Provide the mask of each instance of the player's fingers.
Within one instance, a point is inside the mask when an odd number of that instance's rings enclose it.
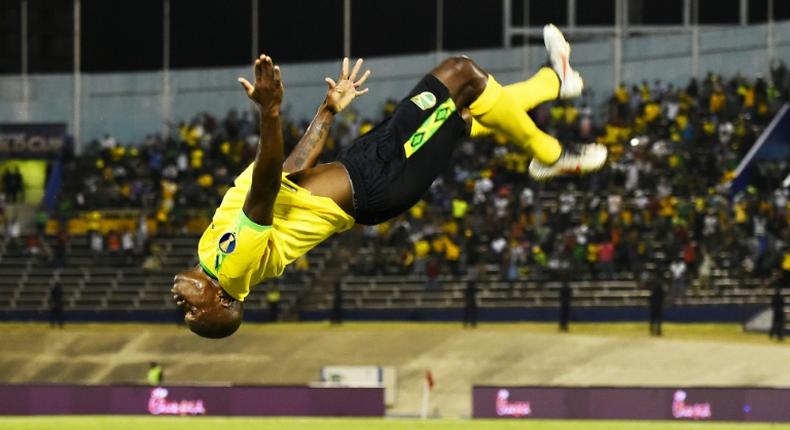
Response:
[[[250,95],[254,91],[254,87],[245,78],[241,77],[240,76],[237,80],[242,86],[247,94]]]
[[[253,67],[254,76],[257,78],[260,77],[261,73],[261,69],[262,65],[261,58],[256,58]]]
[[[367,79],[370,76],[371,72],[370,70],[366,70],[366,71],[363,75],[358,81],[354,83],[354,86],[357,87],[361,86]]]
[[[349,72],[349,61],[348,57],[344,57],[342,64],[341,71],[341,75],[339,80],[343,80],[348,78]]]
[[[273,75],[275,82],[280,82],[281,84],[281,71],[279,65],[275,65],[273,69]]]
[[[329,89],[332,89],[336,87],[336,82],[332,79],[330,77],[326,77],[325,80],[329,87]]]
[[[357,74],[359,71],[363,62],[361,58],[356,61],[349,78],[352,82],[356,79]]]
[[[266,74],[270,77],[272,76],[272,61],[271,57],[267,56],[264,56],[263,61],[263,72]]]
[[[366,88],[362,90],[358,90],[355,92],[356,96],[360,96],[365,94],[368,93],[369,89],[370,88]]]

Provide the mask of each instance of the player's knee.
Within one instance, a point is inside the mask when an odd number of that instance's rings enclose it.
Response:
[[[465,69],[470,67],[474,64],[470,58],[464,55],[456,55],[447,58],[440,63],[439,68],[451,69],[454,72],[461,72]]]
[[[441,63],[438,68],[464,80],[472,81],[479,80],[482,76],[484,79],[487,75],[477,64],[468,57],[463,55],[456,55],[448,58]]]
[[[434,69],[433,75],[440,79],[450,90],[451,94],[478,94],[483,91],[487,83],[488,74],[484,70],[468,57],[460,55],[447,58]]]

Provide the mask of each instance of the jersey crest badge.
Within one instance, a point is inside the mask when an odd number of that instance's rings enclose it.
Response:
[[[219,243],[219,249],[222,253],[226,254],[230,254],[235,250],[236,244],[236,235],[231,232],[227,232],[221,236]]]
[[[436,105],[436,99],[435,95],[430,92],[426,91],[414,96],[410,100],[422,110],[424,111],[429,109]]]

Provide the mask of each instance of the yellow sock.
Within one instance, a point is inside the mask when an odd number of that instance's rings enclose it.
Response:
[[[483,125],[473,117],[472,122],[470,133],[470,137],[479,137],[491,135],[496,131]]]
[[[515,98],[524,111],[528,111],[545,102],[555,100],[559,97],[560,85],[560,80],[556,73],[550,67],[543,67],[534,75],[530,79],[505,86],[504,89]]]
[[[503,90],[502,86],[489,74],[487,86],[479,97],[469,106],[470,113],[484,126],[502,132],[514,143],[531,152],[536,159],[545,164],[553,164],[560,156],[562,147],[557,140],[540,130],[529,117],[525,111],[510,93]]]
[[[560,79],[550,67],[543,67],[534,75],[530,79],[505,86],[504,90],[512,96],[519,104],[524,111],[528,111],[545,102],[557,99],[559,94],[560,86]],[[494,130],[483,125],[473,118],[470,135],[474,137],[484,136],[493,134]]]

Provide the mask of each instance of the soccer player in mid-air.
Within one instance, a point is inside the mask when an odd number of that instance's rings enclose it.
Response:
[[[172,291],[176,303],[185,313],[185,321],[192,331],[203,337],[220,338],[233,334],[241,324],[244,300],[253,285],[282,274],[286,266],[335,233],[348,230],[355,224],[376,225],[400,214],[415,204],[449,163],[457,141],[471,132],[472,136],[498,132],[534,156],[528,170],[533,179],[544,180],[558,175],[587,173],[601,168],[608,154],[605,147],[595,144],[582,145],[576,150],[564,149],[557,140],[538,129],[526,112],[544,101],[578,96],[584,87],[580,76],[569,64],[570,47],[557,28],[550,24],[544,28],[544,39],[551,63],[528,80],[504,87],[466,56],[448,58],[426,75],[396,108],[393,114],[357,140],[333,162],[314,166],[326,140],[333,117],[368,89],[359,90],[369,75],[369,71],[357,79],[363,61],[358,60],[351,71],[345,58],[338,82],[327,77],[328,92],[308,130],[288,158],[284,159],[280,109],[284,91],[280,69],[264,54],[254,62],[254,83],[239,77],[239,81],[260,112],[261,134],[256,158],[228,190],[198,245],[199,266],[176,274]]]

